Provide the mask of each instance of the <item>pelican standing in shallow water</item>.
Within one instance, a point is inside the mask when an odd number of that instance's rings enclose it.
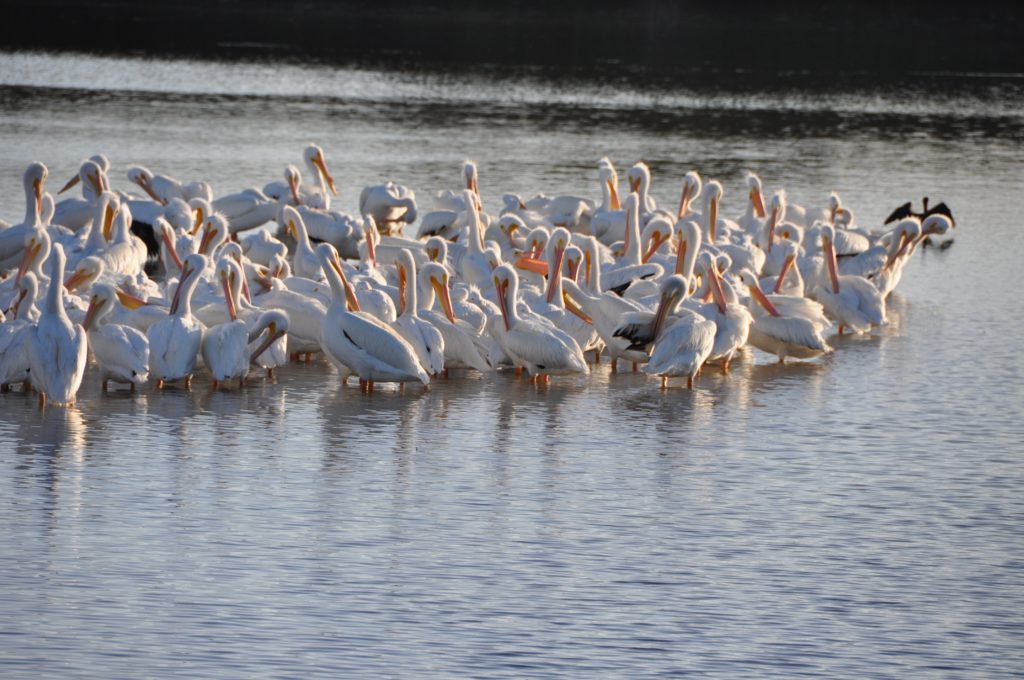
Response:
[[[40,404],[48,402],[60,406],[69,406],[73,404],[83,376],[87,360],[87,342],[85,330],[80,325],[72,323],[65,312],[63,302],[64,292],[63,279],[66,259],[62,247],[58,245],[53,247],[51,254],[50,284],[40,318],[28,347],[32,383],[40,393]]]
[[[117,303],[116,290],[110,284],[100,283],[93,287],[83,326],[89,338],[89,346],[101,370],[102,391],[107,391],[109,380],[129,384],[132,392],[149,378],[149,344],[145,335],[137,329],[121,324],[100,322],[113,311]]]
[[[517,309],[519,282],[515,269],[510,265],[504,264],[494,269],[494,283],[503,319],[504,332],[499,332],[498,341],[502,348],[517,366],[526,368],[533,380],[542,377],[545,381],[549,375],[588,374],[589,370],[580,347],[569,335],[550,324],[535,318],[521,317]]]
[[[412,347],[393,329],[369,314],[360,311],[358,302],[332,247],[326,244],[317,247],[317,254],[332,291],[332,301],[324,320],[321,338],[324,351],[338,364],[348,368],[359,376],[361,387],[371,392],[376,381],[403,382],[418,380],[426,386],[431,378],[421,366]]]
[[[199,254],[192,254],[185,258],[184,267],[168,316],[150,327],[147,334],[150,346],[150,368],[152,376],[157,379],[157,388],[162,388],[167,381],[184,379],[186,387],[190,387],[205,327],[201,322],[192,315],[191,304],[192,296],[207,265],[207,258]]]

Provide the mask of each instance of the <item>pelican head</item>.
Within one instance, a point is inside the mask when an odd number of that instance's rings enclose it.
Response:
[[[102,275],[105,269],[104,261],[98,257],[94,256],[89,256],[79,261],[74,271],[64,284],[68,292],[74,292],[79,289],[86,289]]]
[[[30,269],[38,276],[42,274],[41,267],[50,255],[51,249],[51,238],[45,229],[38,228],[28,231],[24,238],[24,247],[23,254],[15,281],[16,287]]]
[[[42,205],[41,206],[44,185],[48,176],[48,169],[43,163],[36,161],[29,164],[23,175],[23,184],[25,191],[27,201],[34,201],[35,213],[37,217],[41,211]]]
[[[333,178],[328,170],[323,151],[320,147],[315,144],[309,144],[304,151],[304,158],[308,166],[314,169],[320,176],[330,189],[332,195],[337,196],[336,186]]]
[[[649,221],[641,234],[642,257],[642,262],[646,263],[663,244],[671,240],[675,226],[666,218],[661,215],[658,215]],[[643,249],[643,244],[648,244],[647,250]]]
[[[759,218],[764,218],[766,214],[763,196],[762,185],[761,179],[754,172],[748,172],[745,179],[748,187],[750,203],[753,209],[755,216]]]
[[[430,261],[444,263],[447,259],[447,242],[442,238],[438,236],[432,236],[425,241],[424,249]]]
[[[643,161],[639,161],[631,167],[627,173],[631,193],[636,193],[640,192],[642,188],[646,189],[649,184],[651,175],[649,167]]]

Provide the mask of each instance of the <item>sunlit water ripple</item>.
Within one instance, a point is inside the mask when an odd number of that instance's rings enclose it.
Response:
[[[273,180],[310,139],[324,146],[341,190],[340,207],[353,211],[359,187],[388,178],[412,185],[425,205],[433,191],[455,187],[462,158],[478,160],[485,205],[496,206],[502,191],[595,193],[595,160],[607,153],[622,166],[641,157],[654,167],[656,196],[671,204],[681,174],[692,167],[725,181],[727,213],[738,212],[743,171],[751,167],[801,201],[820,200],[837,188],[862,223],[877,227],[894,205],[926,194],[953,206],[959,222],[954,248],[916,257],[890,303],[891,325],[869,336],[835,338],[836,352],[823,360],[782,366],[751,352],[726,376],[707,370],[693,392],[601,365],[587,378],[556,378],[540,389],[510,376],[459,375],[399,394],[386,388],[369,397],[344,387],[324,363],[288,366],[272,381],[258,376],[244,389],[213,393],[204,378],[191,390],[100,393],[96,374],[88,372],[78,408],[38,410],[33,399],[15,393],[0,399],[0,675],[7,677],[472,676],[653,676],[1011,677],[1024,665],[1024,507],[1019,453],[1024,430],[1018,293],[1024,116],[1019,82],[966,79],[939,100],[884,91],[713,90],[551,83],[535,77],[427,74],[0,53],[0,214],[21,218],[20,175],[27,161],[44,160],[57,186],[90,154],[103,150],[113,159],[117,184],[132,161],[184,178],[209,178],[220,192]]]

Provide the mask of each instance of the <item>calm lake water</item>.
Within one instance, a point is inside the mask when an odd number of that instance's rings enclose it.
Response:
[[[204,178],[222,193],[275,180],[309,140],[322,144],[339,187],[338,207],[354,212],[360,187],[390,179],[413,186],[424,209],[436,190],[458,187],[460,160],[477,159],[485,207],[496,210],[503,191],[597,194],[596,163],[606,153],[624,170],[637,158],[652,165],[656,198],[671,205],[684,171],[694,168],[725,183],[725,214],[741,212],[743,171],[753,169],[799,202],[821,202],[838,189],[860,223],[877,228],[893,206],[926,195],[951,204],[959,221],[953,248],[915,257],[890,303],[891,325],[868,336],[835,338],[836,352],[823,360],[779,367],[767,356],[749,352],[727,376],[708,370],[692,392],[601,365],[588,378],[557,378],[539,388],[508,375],[462,375],[403,393],[343,388],[326,363],[290,366],[241,390],[213,393],[206,377],[185,390],[100,393],[97,374],[88,371],[77,408],[38,410],[34,398],[0,396],[0,677],[27,677],[653,676],[1010,677],[1024,669],[1024,392],[1018,276],[1024,248],[1024,79],[970,74],[923,74],[911,81],[880,84],[860,75],[819,83],[786,73],[764,82],[747,74],[694,73],[688,80],[647,82],[622,72],[570,81],[535,72],[428,73],[0,53],[0,217],[21,220],[21,172],[32,159],[47,162],[55,191],[90,153],[106,152],[120,187],[128,164],[139,163],[186,180]]]

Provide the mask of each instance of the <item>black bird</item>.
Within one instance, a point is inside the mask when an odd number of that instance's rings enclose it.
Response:
[[[899,207],[894,210],[885,221],[885,224],[889,224],[897,220],[909,217],[915,217],[923,221],[927,217],[934,214],[942,214],[950,219],[955,228],[956,222],[949,207],[943,202],[929,208],[929,201],[928,197],[923,197],[923,212],[914,212],[910,201]]]

